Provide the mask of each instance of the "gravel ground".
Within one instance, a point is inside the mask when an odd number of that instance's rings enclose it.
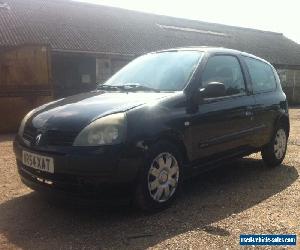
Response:
[[[66,202],[51,202],[27,188],[21,183],[17,174],[12,148],[12,141],[13,135],[0,135],[0,249],[109,249],[113,248],[126,249],[142,249],[146,248],[165,249],[230,249],[245,248],[239,246],[239,235],[251,233],[298,233],[298,245],[295,249],[300,249],[300,183],[299,179],[300,165],[300,109],[290,109],[292,125],[291,134],[289,143],[288,152],[282,167],[271,169],[264,167],[259,154],[239,160],[208,173],[200,176],[184,185],[183,192],[175,204],[167,210],[153,215],[145,215],[126,206],[96,208],[89,206],[81,206]]]

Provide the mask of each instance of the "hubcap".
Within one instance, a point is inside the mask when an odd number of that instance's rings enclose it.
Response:
[[[155,201],[160,202],[164,202],[171,198],[177,188],[179,176],[179,168],[178,163],[176,159],[172,154],[166,152],[158,155],[153,161],[149,170],[148,175],[148,188],[150,195]]]
[[[284,130],[283,129],[279,129],[276,134],[275,138],[274,147],[274,152],[277,159],[281,159],[285,153],[286,149],[286,142],[287,144],[286,134]]]

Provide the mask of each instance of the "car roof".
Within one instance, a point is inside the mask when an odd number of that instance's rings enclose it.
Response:
[[[173,48],[157,51],[153,53],[158,53],[174,51],[188,51],[186,50],[193,51],[198,51],[206,53],[226,53],[236,55],[242,55],[248,57],[259,60],[271,65],[269,62],[262,58],[261,58],[249,53],[240,51],[238,50],[230,49],[222,47],[201,46],[200,46],[192,46],[188,47],[183,47]]]

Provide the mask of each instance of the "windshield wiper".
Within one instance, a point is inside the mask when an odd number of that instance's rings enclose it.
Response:
[[[117,86],[108,85],[104,84],[99,84],[96,89],[99,90],[112,90],[117,91],[121,89]]]
[[[147,91],[160,92],[160,90],[153,88],[149,87],[139,84],[127,84],[123,85],[118,85],[114,87],[116,87],[123,90],[128,91]]]

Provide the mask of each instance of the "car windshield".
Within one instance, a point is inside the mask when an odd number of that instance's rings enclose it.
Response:
[[[152,90],[163,91],[179,91],[184,89],[196,68],[202,56],[202,52],[196,51],[171,51],[169,52],[151,53],[137,58],[127,65],[105,82],[105,85],[120,87],[128,86],[132,88],[136,88],[142,91]]]

